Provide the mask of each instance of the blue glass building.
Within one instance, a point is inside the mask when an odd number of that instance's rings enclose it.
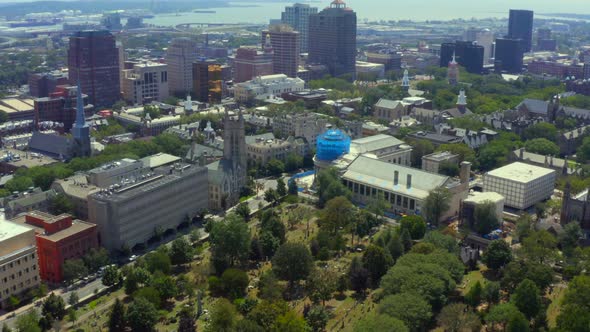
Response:
[[[332,161],[336,159],[345,154],[349,153],[351,140],[349,136],[345,134],[340,130],[336,129],[330,129],[318,137],[317,141],[316,150],[316,159],[323,161]]]

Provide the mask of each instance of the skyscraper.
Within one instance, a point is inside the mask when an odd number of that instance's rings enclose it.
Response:
[[[455,55],[457,63],[465,68],[468,72],[473,73],[480,74],[483,70],[484,54],[484,50],[483,46],[478,45],[472,41],[457,41],[454,43],[443,43],[441,46],[440,67],[447,67],[452,59],[453,55]]]
[[[220,103],[222,96],[222,69],[220,64],[213,61],[203,60],[192,63],[193,93],[197,101],[208,103]]]
[[[309,27],[309,64],[320,64],[324,65],[328,68],[330,75],[336,77],[344,75],[349,75],[353,80],[355,75],[356,52],[357,54],[356,44],[357,22],[356,14],[351,8],[347,7],[343,0],[334,0],[330,5],[319,13],[310,16]]]
[[[503,71],[511,73],[519,73],[522,71],[523,63],[523,45],[521,39],[499,38],[496,39],[495,54],[495,70],[499,72]]]
[[[290,26],[284,25],[272,25],[269,29],[262,31],[261,35],[263,43],[266,43],[268,38],[271,38],[268,40],[273,51],[273,74],[284,74],[292,78],[297,77],[298,68],[299,64],[300,44],[299,40],[300,36],[299,32],[293,30]]]
[[[90,103],[99,107],[110,107],[120,99],[121,90],[120,83],[119,60],[119,55],[114,36],[109,31],[80,31],[70,37],[68,53],[68,61],[69,77],[70,83],[77,84],[88,94]]]
[[[91,154],[90,133],[90,129],[88,124],[86,123],[84,109],[84,104],[80,85],[79,84],[77,89],[76,110],[76,119],[72,128],[71,132],[74,140],[73,145],[73,150],[72,152],[74,157],[89,157]]]
[[[285,12],[282,13],[281,18],[282,23],[291,26],[292,28],[300,33],[300,52],[308,52],[309,42],[308,36],[309,30],[309,17],[313,14],[317,14],[319,8],[308,6],[310,5],[297,3],[292,6],[285,8]]]
[[[526,53],[531,51],[532,47],[533,25],[533,19],[534,15],[533,11],[525,10],[516,10],[510,9],[509,19],[508,34],[507,38],[514,39],[520,39],[523,46],[522,50]]]
[[[192,64],[198,59],[197,52],[197,43],[189,38],[174,38],[167,50],[166,59],[168,66],[169,89],[171,94],[180,96],[185,95],[191,91],[193,86],[192,73]]]

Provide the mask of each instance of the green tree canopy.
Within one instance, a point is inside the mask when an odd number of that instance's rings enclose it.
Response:
[[[443,187],[438,187],[430,192],[426,198],[424,202],[424,213],[428,221],[433,224],[437,225],[444,214],[448,211],[450,207],[450,203],[452,195],[448,189]]]
[[[385,314],[393,318],[398,319],[413,331],[418,331],[423,329],[431,319],[432,315],[432,309],[428,302],[421,298],[419,295],[411,293],[402,293],[386,296],[379,305],[378,310],[379,314]]]
[[[364,317],[357,322],[354,327],[354,332],[382,331],[395,332],[409,332],[408,327],[399,319],[393,318],[386,314],[378,314]]]
[[[250,246],[250,232],[246,223],[236,215],[231,214],[222,221],[215,222],[210,233],[210,241],[213,261],[218,273],[222,273],[225,268],[236,266],[243,263],[247,259]]]
[[[482,258],[483,262],[491,269],[498,269],[504,266],[509,263],[512,259],[512,251],[508,243],[502,239],[498,239],[491,242],[484,254]]]
[[[127,314],[127,318],[129,326],[131,327],[133,331],[153,331],[158,319],[158,313],[155,306],[144,298],[140,297],[133,300],[133,301],[129,306]]]
[[[305,245],[298,243],[291,243],[287,242],[280,247],[272,259],[273,270],[278,277],[289,282],[291,285],[297,281],[305,279],[311,272],[313,265],[313,260],[311,254]]]
[[[559,146],[552,141],[545,138],[537,138],[526,141],[525,146],[526,150],[530,152],[539,154],[544,155],[558,155],[560,151]]]

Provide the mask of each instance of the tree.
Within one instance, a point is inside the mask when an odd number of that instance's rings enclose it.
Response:
[[[340,179],[338,171],[334,168],[329,168],[321,170],[318,174],[316,178],[318,183],[318,197],[319,195],[318,206],[323,207],[326,202],[336,197],[343,196],[349,198],[351,197],[351,193],[346,186],[343,185]]]
[[[455,177],[460,175],[460,169],[458,165],[454,162],[445,161],[440,164],[439,168],[438,173],[444,175],[451,177]]]
[[[267,170],[270,175],[278,176],[285,172],[285,164],[281,161],[277,159],[272,159],[267,163],[266,168]]]
[[[541,264],[553,261],[556,257],[556,252],[557,240],[552,234],[545,230],[531,232],[531,235],[524,239],[521,252],[524,258],[528,260],[535,261]]]
[[[507,332],[528,332],[530,329],[529,322],[523,314],[522,313],[518,315],[514,315],[508,322],[506,329]]]
[[[400,233],[400,241],[401,241],[403,245],[404,251],[409,251],[412,247],[413,244],[410,233],[408,229],[402,229]]]
[[[499,282],[489,281],[487,281],[484,286],[483,289],[482,296],[483,298],[489,305],[497,303],[500,301],[500,286]]]
[[[336,272],[329,269],[315,269],[309,276],[306,282],[309,297],[311,298],[314,303],[321,301],[324,306],[326,301],[330,300],[332,298],[332,294],[336,291],[337,287],[338,280],[338,276]]]
[[[430,223],[437,225],[443,215],[448,211],[450,207],[450,203],[452,195],[448,189],[443,187],[438,187],[430,192],[426,198],[424,202],[424,212],[427,219]]]
[[[298,243],[284,243],[277,251],[272,261],[273,270],[280,279],[287,280],[291,286],[297,281],[305,279],[311,272],[313,264],[313,260],[311,254],[305,245]]]
[[[503,303],[495,306],[491,308],[490,312],[486,315],[485,320],[491,327],[493,331],[495,324],[499,324],[504,325],[508,324],[514,317],[519,315],[524,316],[513,303]]]
[[[478,280],[469,290],[465,297],[466,302],[471,306],[475,308],[480,304],[482,296],[483,289],[481,284]]]
[[[400,221],[401,229],[407,229],[409,232],[413,240],[418,240],[423,238],[426,231],[426,223],[423,217],[416,215],[410,215],[402,217]]]
[[[2,326],[2,327],[1,331],[4,332],[12,332],[12,329],[9,328],[8,325],[7,326],[5,322]]]
[[[234,331],[237,324],[237,313],[235,308],[230,302],[225,299],[219,299],[211,311],[210,318],[210,322],[208,326],[207,331],[214,332],[229,332]]]
[[[103,274],[102,279],[102,283],[106,286],[112,286],[120,284],[123,280],[122,276],[117,267],[113,265],[112,265],[105,268]]]
[[[169,276],[161,275],[153,279],[152,285],[158,292],[160,296],[160,302],[167,301],[172,298],[178,295],[178,289],[175,280]]]
[[[0,109],[0,124],[7,122],[9,118],[7,113],[5,111],[1,111]]]
[[[292,179],[288,181],[288,194],[290,195],[297,196],[298,194],[298,188],[297,184],[295,180]]]
[[[364,267],[362,262],[360,258],[357,256],[353,258],[350,266],[348,274],[351,289],[360,294],[364,293],[365,289],[369,287],[369,271]]]
[[[56,194],[58,195],[53,196],[48,199],[48,204],[49,212],[54,215],[58,215],[66,213],[70,214],[73,213],[74,204],[62,193]]]
[[[492,231],[498,228],[499,224],[499,220],[496,214],[496,205],[491,201],[485,201],[475,207],[474,215],[475,223],[475,229],[479,234],[483,235],[488,234]]]
[[[103,248],[91,248],[87,254],[83,256],[83,260],[90,273],[94,273],[98,271],[102,267],[108,265],[110,261],[107,250]]]
[[[537,315],[540,310],[542,305],[538,287],[536,286],[534,282],[528,279],[524,279],[517,287],[514,293],[511,298],[511,300],[520,311],[529,319],[530,319]]]
[[[480,331],[481,327],[480,318],[463,304],[459,303],[453,303],[444,307],[438,315],[437,320],[438,325],[444,328],[444,331],[452,332],[473,331]]]
[[[466,161],[474,163],[476,159],[475,151],[467,145],[463,143],[458,144],[443,144],[438,147],[435,151],[442,152],[447,151],[453,154],[459,155],[459,162]]]
[[[155,306],[152,303],[141,297],[137,297],[133,301],[129,306],[127,313],[127,318],[129,325],[133,331],[153,331],[158,319],[158,313]]]
[[[180,237],[172,242],[169,254],[171,263],[175,265],[186,264],[192,261],[194,251],[192,246],[190,244],[184,237]]]
[[[341,197],[336,197],[327,202],[324,209],[322,211],[322,216],[320,226],[332,234],[334,234],[341,228],[345,227],[351,220],[354,211],[354,207],[350,201],[345,197],[339,196]]]
[[[74,308],[70,308],[68,311],[68,319],[72,325],[77,321],[78,317],[76,310]]]
[[[259,297],[266,300],[271,301],[276,301],[281,299],[283,291],[282,287],[279,283],[276,277],[272,271],[264,272],[261,277],[258,285],[259,291]]]
[[[124,304],[117,298],[114,303],[110,312],[108,324],[109,328],[109,332],[124,332],[126,325],[126,312]]]
[[[268,203],[275,204],[280,200],[280,197],[277,191],[277,190],[270,188],[266,190],[264,194],[264,200],[268,202]]]
[[[11,295],[8,300],[9,309],[10,308],[13,310],[17,308],[20,304],[21,303],[20,299],[17,296]]]
[[[512,251],[508,243],[502,239],[498,239],[491,242],[487,249],[484,253],[482,260],[489,268],[497,270],[501,268],[512,261]]]
[[[524,138],[527,140],[532,140],[538,138],[543,138],[549,141],[555,141],[557,136],[557,128],[553,124],[546,122],[539,122],[525,129],[524,134]]]
[[[285,314],[278,316],[273,326],[272,331],[291,332],[305,332],[310,331],[306,321],[301,317],[294,312],[290,310],[285,313]]]
[[[377,287],[381,278],[393,264],[393,260],[389,254],[382,248],[375,245],[370,245],[363,254],[362,259],[363,265],[365,269],[369,272],[370,282],[373,287]]]
[[[179,314],[179,321],[178,332],[195,332],[196,330],[196,319],[193,307],[189,306],[184,306],[181,310]]]
[[[74,305],[78,304],[79,298],[76,292],[71,292],[69,297],[68,300],[68,304],[71,306],[76,306]]]
[[[5,187],[9,192],[23,192],[34,186],[33,180],[30,178],[26,176],[17,176],[12,179],[6,182]]]
[[[327,309],[323,306],[316,305],[312,307],[307,313],[306,320],[312,331],[317,332],[324,331],[330,318],[330,314]]]
[[[563,228],[564,232],[559,236],[559,242],[564,252],[571,254],[574,248],[577,247],[581,237],[582,237],[583,233],[579,223],[575,221],[566,224]]]
[[[134,267],[127,273],[126,278],[124,284],[125,288],[125,292],[127,295],[131,295],[140,288],[148,285],[151,281],[151,276],[150,272],[143,268],[139,267]]]
[[[150,285],[151,286],[142,287],[133,294],[133,298],[137,299],[140,298],[144,299],[153,304],[156,309],[161,308],[163,301],[163,297],[158,289]]]
[[[249,221],[250,220],[251,210],[247,202],[243,202],[237,205],[236,210],[235,209],[236,214],[243,218],[245,221]]]
[[[547,156],[549,155],[553,156],[554,155],[558,155],[560,151],[559,146],[553,142],[545,138],[538,138],[529,140],[525,143],[525,147],[528,152],[536,153]]]
[[[443,234],[438,231],[429,231],[424,237],[423,241],[426,243],[432,243],[436,247],[440,249],[448,251],[450,253],[458,253],[458,249],[457,240],[452,236]]]
[[[430,320],[432,316],[432,310],[428,302],[415,294],[407,293],[398,294],[386,296],[379,305],[378,312],[400,320],[413,331],[422,330]]]
[[[52,318],[57,320],[61,320],[65,317],[66,313],[65,304],[64,300],[59,296],[58,296],[53,293],[51,293],[48,297],[43,303],[42,308],[42,315],[47,317],[48,316],[52,317]]]
[[[225,293],[232,299],[240,298],[244,296],[247,287],[249,283],[249,279],[247,273],[241,270],[231,268],[224,271],[221,277],[221,282],[222,282]]]
[[[303,167],[303,157],[300,156],[294,153],[289,153],[286,158],[285,161],[285,167],[286,171],[291,172],[295,171],[296,169],[301,167],[302,165]]]
[[[148,253],[145,257],[146,265],[147,269],[152,273],[159,271],[165,274],[169,274],[171,271],[171,265],[172,265],[170,257],[166,248],[163,246],[154,252]]]
[[[430,141],[422,139],[423,140],[411,140],[408,142],[413,148],[411,156],[412,162],[412,167],[420,168],[422,164],[422,157],[426,155],[430,154],[434,152],[434,145]]]
[[[218,273],[222,273],[226,268],[236,266],[246,261],[250,246],[250,232],[247,225],[242,219],[235,215],[230,214],[222,221],[214,223],[210,235],[210,241],[213,263]]]
[[[39,325],[39,318],[37,313],[35,310],[31,310],[26,313],[22,315],[18,316],[16,321],[15,326],[18,331],[29,332],[41,332],[42,330]]]
[[[376,315],[370,315],[363,318],[358,321],[354,326],[353,332],[385,331],[394,332],[408,332],[410,331],[406,325],[400,320],[389,316],[385,314],[380,314]]]
[[[283,178],[282,177],[277,180],[277,194],[280,196],[278,197],[283,197],[287,195],[287,188]]]

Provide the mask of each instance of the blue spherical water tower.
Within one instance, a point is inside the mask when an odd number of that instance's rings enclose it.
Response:
[[[349,153],[350,149],[350,144],[351,140],[349,136],[344,133],[340,130],[336,129],[329,129],[324,133],[319,136],[317,140],[316,151],[316,159],[323,161],[332,161],[338,158],[344,154]]]

